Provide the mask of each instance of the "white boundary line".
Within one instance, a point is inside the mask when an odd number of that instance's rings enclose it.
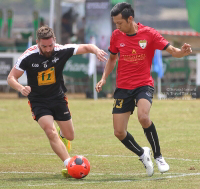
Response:
[[[54,156],[57,154],[51,153],[0,153],[0,155],[30,155],[28,154],[32,155],[47,156]],[[81,154],[84,156],[89,156],[104,157],[127,157],[127,158],[132,157],[138,158],[138,156],[134,156],[133,154],[133,156],[117,155],[102,155],[86,154]],[[190,159],[178,158],[171,158],[165,157],[165,159],[178,160],[187,161],[191,161],[195,162],[195,161],[199,162],[200,160],[200,159],[198,160],[199,159],[194,160]],[[72,156],[74,155],[78,155],[76,154],[72,154]]]
[[[124,173],[90,173],[90,175],[99,176],[103,175],[118,176],[137,176],[146,175],[146,173],[130,173],[128,174]],[[17,171],[6,171],[8,172],[3,171],[1,172],[0,173],[1,174],[52,174],[50,175],[54,174],[58,174],[59,173],[51,172],[25,172],[21,171],[23,172]],[[175,177],[180,175],[191,176],[196,175],[200,175],[200,173],[163,173],[165,174],[158,173],[154,173],[154,175],[171,175],[169,176],[166,177],[170,177]],[[163,177],[163,178],[167,178],[165,177]]]
[[[68,182],[68,184],[77,185],[89,184],[100,183],[104,182],[105,183],[117,183],[132,182],[145,181],[143,180],[150,181],[159,180],[168,179],[184,177],[191,176],[199,176],[200,174],[200,173],[165,173],[165,175],[167,174],[168,176],[164,176],[155,178],[151,177],[152,178],[144,178],[132,180],[124,180],[106,181],[90,181],[84,180],[86,181],[81,181],[75,182],[77,181]],[[9,173],[16,174],[54,174],[56,173],[46,172],[0,172],[0,174],[11,174]],[[57,183],[51,183],[37,184],[17,185],[14,186],[28,186],[30,187],[33,186],[33,187],[38,186],[51,186],[55,185],[64,184],[63,182],[61,183],[55,182]],[[95,173],[91,173],[91,175],[114,175],[112,176],[121,175],[126,175],[135,176],[146,175],[145,173],[137,174],[107,174],[99,173],[101,174]],[[160,173],[156,173],[153,175],[160,175]],[[6,187],[4,186],[0,186],[0,188],[2,187]]]

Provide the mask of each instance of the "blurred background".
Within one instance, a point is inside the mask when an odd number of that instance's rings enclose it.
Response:
[[[36,30],[41,26],[46,24],[53,28],[55,32],[57,43],[63,44],[70,43],[94,43],[99,47],[107,51],[111,34],[115,27],[110,17],[110,10],[117,2],[128,2],[134,7],[135,13],[135,21],[156,29],[173,45],[180,48],[184,43],[188,43],[192,45],[193,52],[191,56],[178,59],[173,58],[163,50],[158,57],[155,56],[152,67],[152,73],[155,83],[155,95],[159,98],[170,98],[188,96],[191,98],[200,98],[199,88],[200,84],[200,27],[199,23],[200,15],[199,9],[200,5],[200,0],[169,0],[165,1],[161,0],[91,0],[8,0],[6,1],[0,1],[0,94],[12,94],[16,92],[9,87],[6,81],[8,74],[19,56],[30,46],[36,44]],[[65,79],[65,84],[68,89],[68,93],[75,94],[79,94],[87,98],[97,98],[97,94],[95,94],[94,87],[95,82],[100,79],[104,69],[105,63],[99,62],[94,58],[89,55],[82,56],[78,55],[71,58],[66,64],[63,72]],[[102,92],[98,94],[98,98],[111,98],[115,88],[116,68],[108,78]],[[27,81],[24,74],[18,81],[25,86]]]

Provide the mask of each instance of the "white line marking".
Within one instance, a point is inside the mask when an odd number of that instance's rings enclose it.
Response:
[[[146,173],[128,173],[130,174],[122,173],[90,173],[90,175],[97,176],[105,175],[118,176],[124,176],[122,175],[129,176],[137,176],[146,175]],[[11,171],[6,172],[2,171],[4,172],[0,172],[0,174],[57,174],[59,173],[51,172],[27,172]],[[168,175],[170,176],[162,177],[163,178],[167,178],[167,177],[171,178],[179,176],[191,176],[200,175],[200,173],[165,173],[162,175]],[[154,175],[161,175],[161,173],[154,173]],[[153,179],[155,179],[154,177]]]
[[[200,174],[200,173],[166,173],[163,175],[168,175],[166,176],[165,176],[154,178],[153,177],[149,178],[142,178],[138,179],[136,178],[132,180],[123,180],[105,181],[106,180],[100,181],[102,180],[96,181],[89,181],[85,180],[76,182],[77,181],[69,180],[68,184],[74,185],[91,184],[106,182],[107,183],[125,183],[130,182],[145,181],[150,181],[159,180],[177,178],[181,177],[194,176],[199,176]],[[63,182],[57,182],[55,183],[51,183],[35,184],[31,184],[15,185],[15,187],[18,186],[18,187],[23,186],[35,187],[36,186],[48,186],[59,185],[63,185]],[[0,174],[11,174],[9,173],[16,174],[55,174],[57,173],[49,172],[0,172]],[[146,173],[136,174],[124,174],[118,173],[120,174],[106,173],[107,174],[99,173],[90,173],[90,175],[108,175],[119,176],[123,175],[130,176],[135,176],[146,175]],[[153,175],[160,175],[160,173],[156,173]],[[1,185],[0,188],[4,187],[6,187]]]
[[[35,187],[40,186],[53,186],[58,184],[54,183],[48,183],[46,184],[35,184],[37,185],[30,184],[26,185],[30,187],[32,186],[34,187],[37,186]],[[17,186],[21,186],[23,185],[19,185]]]
[[[108,181],[102,180],[104,181],[98,180],[100,181],[86,181],[88,180],[82,181],[77,182],[75,181],[71,181],[71,179],[68,183],[70,186],[70,184],[72,185],[89,184],[106,182],[107,183],[119,183],[130,182],[145,181],[143,180],[150,181],[168,179],[176,178],[180,177],[195,176],[199,176],[200,174],[200,173],[177,173],[164,173],[167,174],[172,174],[170,175],[161,177],[153,178],[154,177],[149,178],[145,178],[129,180],[122,180]],[[55,183],[51,183],[37,184],[33,184],[15,185],[15,187],[18,186],[37,186],[43,186],[60,185],[58,184],[62,185],[64,183],[62,182],[60,182]],[[1,172],[0,173],[13,173],[17,174],[21,173],[25,174],[26,173],[28,174],[33,173],[42,173],[49,174],[49,172]],[[138,176],[146,174],[146,173],[142,174],[125,174],[128,175],[138,175]],[[108,175],[124,175],[124,174],[111,174]],[[99,175],[98,173],[94,173],[91,175]],[[109,174],[99,174],[102,175],[107,175]],[[0,188],[3,187],[5,186],[0,186]],[[173,174],[175,174],[176,175],[171,175]],[[158,172],[157,175],[159,174]],[[52,174],[54,174],[53,172]]]
[[[57,174],[53,172],[22,172],[12,171],[8,172],[10,171],[6,172],[0,172],[0,174]]]
[[[0,155],[32,155],[47,156],[54,156],[57,154],[51,153],[0,153]],[[84,156],[89,156],[104,157],[120,157],[125,158],[125,157],[129,158],[134,157],[134,158],[138,158],[138,156],[132,155],[133,156],[123,155],[102,155],[86,154],[81,154]],[[200,159],[193,160],[191,159],[177,158],[163,157],[166,159],[176,160],[189,161],[199,162],[200,160]],[[78,155],[76,154],[71,154],[71,156]]]

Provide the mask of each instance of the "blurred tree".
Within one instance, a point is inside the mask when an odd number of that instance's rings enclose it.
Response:
[[[11,36],[11,32],[13,17],[13,11],[10,9],[7,10],[7,15],[8,29],[8,38],[12,37]]]
[[[111,0],[112,8],[115,4],[119,3],[124,2],[130,3],[133,7],[134,0],[124,0],[126,1],[122,0]]]
[[[39,16],[38,11],[34,11],[33,14],[33,19],[34,33],[34,39],[36,39],[36,32],[38,28],[39,24]]]
[[[26,4],[30,6],[31,8],[38,9],[48,10],[50,5],[50,0],[42,0],[44,1],[40,0],[5,0],[7,1],[0,0],[0,7],[4,7],[7,8],[11,6],[12,5],[14,6],[16,4],[20,4],[24,5]]]
[[[0,36],[1,38],[1,34],[3,23],[3,12],[1,8],[0,11]]]
[[[200,18],[200,9],[199,11],[200,5],[200,0],[184,0],[186,1],[186,5],[188,12],[188,20],[191,27],[193,29],[198,32],[200,32],[200,26],[199,22]]]

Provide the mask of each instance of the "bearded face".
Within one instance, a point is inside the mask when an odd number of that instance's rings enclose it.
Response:
[[[54,38],[51,38],[47,39],[41,39],[37,41],[38,46],[40,50],[40,53],[47,58],[50,58],[53,54],[54,52],[55,40]]]
[[[40,47],[39,46],[40,52],[41,54],[47,58],[48,58],[52,57],[54,50],[54,49],[50,51],[48,51],[48,52],[44,50]]]

